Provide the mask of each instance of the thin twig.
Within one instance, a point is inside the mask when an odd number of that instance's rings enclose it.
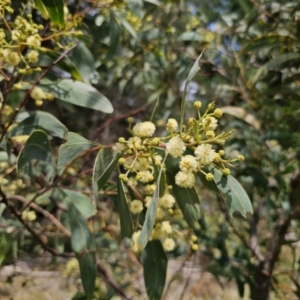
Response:
[[[164,290],[164,293],[162,299],[167,299],[167,295],[170,289],[171,285],[173,281],[171,280],[169,280]],[[173,271],[173,274],[171,278],[175,276],[174,275],[179,273],[183,268],[187,260],[186,258],[185,258],[179,267],[174,273]]]
[[[179,299],[182,300],[184,296],[185,292],[186,291],[188,286],[190,282],[192,272],[194,263],[195,263],[195,257],[196,257],[194,253],[193,255],[193,261],[192,259],[193,264],[191,268],[190,266],[189,272],[187,277],[183,288],[182,291],[181,295]]]
[[[52,248],[48,246],[46,242],[43,240],[35,230],[35,229],[31,227],[28,223],[28,222],[23,219],[21,214],[16,209],[13,203],[11,203],[6,195],[2,190],[0,187],[0,192],[1,198],[2,196],[1,202],[5,204],[6,206],[17,219],[31,234],[38,242],[42,247],[44,250],[50,253],[55,256],[66,257],[74,257],[74,253],[59,252]]]
[[[38,205],[34,203],[30,203],[29,206],[30,207],[35,210],[42,214],[52,222],[52,224],[56,226],[60,231],[64,233],[64,235],[70,238],[71,236],[71,232],[61,224],[61,222],[50,213],[46,210],[45,210]],[[13,195],[11,196],[7,196],[7,199],[10,200],[16,200],[25,203],[27,202],[28,203],[26,198],[23,197],[18,195]],[[22,214],[22,212],[19,213]]]
[[[224,199],[223,200],[222,196],[218,195],[217,198],[219,206],[222,211],[225,215],[226,221],[228,222],[232,229],[234,233],[241,241],[245,246],[248,250],[249,249],[252,253],[260,262],[264,260],[264,258],[257,249],[256,247],[254,248],[251,247],[245,238],[244,235],[237,230],[232,220],[226,207],[225,208]]]
[[[111,278],[101,261],[98,258],[97,261],[97,268],[99,272],[103,277],[104,279],[122,298],[122,299],[129,300],[129,299],[124,291],[120,286],[115,280]]]
[[[136,114],[147,109],[147,107],[151,104],[147,104],[138,108],[127,113],[122,114],[117,116],[114,116],[110,118],[99,127],[95,130],[95,138],[96,138],[101,130],[106,127],[111,123],[115,122],[119,120],[125,119],[125,118]]]

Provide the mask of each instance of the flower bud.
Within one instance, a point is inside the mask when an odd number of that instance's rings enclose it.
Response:
[[[244,160],[244,156],[242,155],[238,155],[237,158],[238,161],[243,161]]]
[[[214,177],[212,173],[207,173],[206,176],[206,180],[209,181],[213,181],[214,179]]]
[[[230,170],[227,168],[226,168],[222,169],[222,171],[223,175],[227,176],[230,175]]]
[[[213,102],[208,105],[208,110],[212,110],[214,108],[215,104],[215,102]]]
[[[206,132],[206,137],[210,139],[214,138],[215,136],[215,135],[214,131],[209,130],[209,131]]]
[[[193,244],[191,248],[192,248],[193,251],[197,251],[199,248],[197,244]]]
[[[223,111],[221,109],[217,108],[214,112],[214,116],[217,118],[219,118],[223,115]]]
[[[219,152],[220,156],[224,156],[225,155],[225,151],[224,150],[220,150]]]
[[[120,165],[124,165],[126,161],[124,158],[120,158],[118,161],[118,162]]]
[[[203,104],[199,101],[195,101],[194,103],[194,107],[197,109],[200,109],[202,105]]]

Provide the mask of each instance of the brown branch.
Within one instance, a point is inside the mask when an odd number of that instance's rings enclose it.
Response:
[[[300,191],[300,173],[295,173],[291,181],[290,186],[290,191],[288,195],[288,199],[290,204],[290,212],[287,214],[282,208],[278,209],[278,218],[271,236],[267,242],[267,247],[264,261],[257,266],[256,271],[254,277],[254,283],[255,283],[252,287],[251,296],[252,294],[253,299],[260,300],[265,300],[269,299],[271,280],[275,264],[277,261],[280,254],[281,248],[285,240],[285,236],[287,233],[290,226],[291,221],[294,216],[293,212],[297,209],[299,199]]]
[[[104,266],[98,258],[97,260],[97,268],[99,272],[107,283],[123,298],[121,299],[129,300],[129,299],[124,291],[116,281],[112,278],[110,276]]]
[[[38,176],[36,180],[39,185],[42,186],[42,189],[39,190],[31,200],[27,201],[26,202],[22,209],[20,213],[21,213],[34,202],[37,198],[45,193],[57,185],[55,182],[51,184],[50,184],[45,176],[42,173]]]
[[[29,206],[30,207],[35,210],[42,214],[52,222],[52,224],[56,226],[58,230],[60,230],[66,236],[69,238],[71,238],[71,232],[61,224],[61,222],[50,213],[46,210],[45,210],[38,205],[34,203],[30,203]],[[27,202],[28,203],[26,198],[23,197],[18,195],[14,195],[12,196],[7,196],[7,199],[10,200],[16,200],[25,203]],[[20,216],[22,213],[23,212],[20,212]]]
[[[119,120],[121,120],[133,115],[134,115],[142,111],[146,110],[149,105],[149,103],[127,113],[122,114],[117,116],[113,116],[111,117],[99,127],[95,130],[95,138],[96,138],[101,130],[106,127],[110,124]]]
[[[183,267],[184,269],[185,264],[188,259],[188,257],[186,257],[176,271],[174,271],[172,276],[170,277],[172,278],[177,274],[182,271]],[[171,280],[169,280],[164,290],[163,296],[162,299],[167,299],[167,295],[170,289],[171,285],[173,281]]]
[[[217,198],[219,206],[221,210],[225,215],[226,221],[228,222],[232,229],[235,235],[239,238],[246,248],[250,250],[254,256],[259,260],[257,261],[263,261],[264,258],[263,257],[260,253],[258,248],[256,246],[252,247],[252,245],[248,243],[243,234],[239,232],[236,228],[230,215],[224,203],[224,200],[221,195],[218,195]]]
[[[179,300],[182,300],[185,295],[187,289],[191,279],[191,277],[193,266],[195,262],[195,257],[196,257],[194,253],[193,255],[193,261],[192,259],[193,265],[189,269],[188,275],[186,277],[185,283],[180,296]]]
[[[48,246],[44,240],[39,236],[38,232],[27,223],[22,217],[21,213],[18,211],[10,200],[16,200],[25,203],[28,201],[21,196],[16,195],[12,196],[6,196],[4,192],[0,189],[0,194],[2,198],[0,201],[6,205],[6,206],[11,212],[22,224],[26,228],[42,247],[46,251],[50,253],[55,256],[66,257],[75,257],[74,253],[57,252],[56,250]],[[112,278],[110,276],[101,261],[97,259],[97,268],[99,272],[108,285],[112,287],[122,298],[122,299],[129,300],[129,299],[123,290],[117,282]],[[46,217],[59,229],[68,237],[71,238],[71,233],[51,214],[34,203],[30,203],[30,207],[41,213]]]
[[[258,236],[257,228],[259,220],[263,210],[265,204],[267,199],[267,197],[265,197],[260,200],[258,205],[256,209],[254,211],[252,220],[250,222],[251,231],[250,236],[250,245],[253,250],[254,253],[256,253],[256,257],[258,260],[258,264],[265,260],[265,259],[261,253],[260,250]]]
[[[44,250],[50,253],[55,256],[68,257],[74,257],[74,253],[58,252],[54,249],[48,246],[47,244],[40,236],[36,231],[36,230],[29,225],[28,222],[23,219],[21,213],[17,211],[14,205],[8,198],[2,190],[0,187],[0,192],[1,198],[2,196],[1,202],[5,204],[6,206],[16,218],[31,234],[38,242],[41,245]]]
[[[264,269],[266,273],[271,275],[276,261],[280,253],[281,247],[283,243],[291,221],[293,216],[294,216],[293,212],[297,210],[297,203],[299,199],[300,191],[300,175],[298,172],[291,181],[290,186],[290,192],[288,197],[290,204],[290,212],[288,215],[281,209],[278,210],[278,218],[272,235],[267,246],[267,257]]]

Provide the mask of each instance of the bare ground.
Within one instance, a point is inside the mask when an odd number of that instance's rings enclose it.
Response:
[[[26,262],[19,261],[15,266],[12,265],[4,267],[0,270],[0,300],[71,300],[80,287],[80,283],[78,279],[78,274],[74,274],[68,277],[64,275],[65,263],[60,262],[49,270],[49,260],[47,264],[41,264],[41,262],[35,262],[40,268]],[[240,300],[234,281],[229,282],[224,279],[221,280],[223,289],[211,273],[205,272],[198,266],[187,263],[183,265],[179,260],[170,260],[168,266],[167,283],[164,294],[163,300]],[[146,300],[147,298],[143,283],[142,272],[141,270],[133,284],[141,293],[133,297],[134,300]],[[292,293],[288,293],[288,298],[286,298],[287,294],[283,293],[283,298],[272,295],[271,300],[283,299],[296,300],[299,299]],[[247,286],[243,300],[249,299],[249,290]],[[122,298],[116,296],[111,300],[118,300]]]
[[[11,265],[5,267],[0,270],[0,300],[71,300],[78,289],[78,282],[75,277],[71,278],[66,278],[63,272],[64,265],[59,265],[56,270],[48,270],[47,266],[44,271],[36,268],[31,269],[26,262],[19,261],[16,266]],[[236,300],[240,299],[237,293],[234,283],[224,282],[225,289],[221,288],[212,275],[206,272],[202,272],[199,268],[187,265],[180,268],[180,261],[169,261],[167,282],[173,279],[169,285],[168,291],[164,296],[164,300],[206,300],[210,299],[219,300]],[[142,294],[133,298],[139,300],[147,299],[145,291],[142,289]],[[143,286],[142,274],[140,274],[135,284],[139,287]],[[114,300],[120,299],[119,297],[115,297]],[[243,298],[248,300],[248,297]]]

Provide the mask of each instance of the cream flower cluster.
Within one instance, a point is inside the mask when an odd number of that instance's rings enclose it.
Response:
[[[209,104],[204,114],[202,116],[200,110],[202,106],[201,102],[197,101],[193,104],[197,111],[198,119],[190,118],[187,125],[183,126],[181,132],[177,132],[177,126],[171,126],[175,124],[174,119],[169,119],[167,123],[166,130],[171,133],[169,139],[165,145],[165,150],[167,154],[175,158],[180,159],[178,167],[179,167],[179,171],[175,176],[175,184],[183,188],[194,188],[196,180],[195,173],[203,173],[208,181],[214,180],[213,174],[207,172],[209,166],[211,165],[218,169],[222,170],[223,175],[230,175],[230,170],[225,166],[238,159],[239,158],[226,160],[221,157],[224,156],[223,150],[217,152],[217,148],[224,145],[225,141],[229,138],[231,132],[217,134],[218,120],[222,115],[223,113],[221,109],[214,109],[214,103]]]
[[[47,100],[51,101],[55,98],[54,97],[51,93],[47,93],[42,90],[42,89],[38,87],[34,87],[31,92],[30,95],[35,101],[36,106],[41,106],[43,104],[43,100]]]
[[[35,23],[30,13],[24,13],[29,12],[32,7],[32,4],[24,5],[23,10],[14,19],[13,15],[14,11],[12,8],[11,0],[0,0],[0,19],[7,18],[11,22],[4,22],[5,29],[0,28],[0,69],[4,69],[8,73],[15,72],[16,75],[30,75],[34,72],[40,72],[41,68],[35,65],[39,59],[39,53],[50,51],[50,49],[43,47],[42,43],[43,39],[40,34],[44,29],[44,25]],[[75,36],[82,35],[82,32],[74,30],[76,26],[75,17],[73,19],[70,14],[72,22],[66,22],[66,26],[63,31],[53,31],[47,38],[49,41],[49,36],[52,37],[51,42],[55,43],[60,48],[65,48],[60,42],[60,38],[65,38],[65,36],[73,35]],[[5,16],[1,15],[5,11]],[[54,25],[52,23],[50,27]]]
[[[136,225],[136,229],[132,237],[131,249],[136,253],[142,250],[138,242],[141,225],[139,220],[143,220],[146,212],[153,200],[157,184],[158,173],[161,169],[161,176],[165,181],[165,190],[160,192],[160,196],[157,200],[158,205],[155,217],[155,224],[149,240],[160,240],[165,251],[174,251],[179,236],[173,225],[174,221],[183,217],[176,201],[176,196],[172,192],[172,188],[169,184],[170,176],[174,176],[173,181],[178,187],[189,189],[194,188],[198,174],[204,174],[207,181],[215,180],[213,174],[208,171],[211,166],[220,170],[224,176],[228,176],[233,162],[242,160],[244,156],[240,155],[236,158],[224,159],[225,152],[221,148],[232,132],[218,133],[218,120],[223,114],[221,109],[214,109],[214,103],[209,104],[203,115],[200,110],[203,105],[199,102],[195,102],[194,106],[197,112],[198,118],[189,118],[187,123],[180,126],[176,120],[170,117],[166,124],[166,136],[156,137],[156,126],[152,121],[140,122],[133,125],[133,119],[129,117],[129,131],[132,136],[127,139],[121,137],[113,147],[116,154],[122,152],[122,157],[118,160],[122,171],[119,177],[127,186],[129,197],[129,208]],[[168,171],[170,161],[172,161],[173,172]],[[197,245],[192,242],[192,249],[196,252]]]
[[[137,123],[133,128],[132,130],[134,135],[140,137],[149,137],[153,136],[154,133],[156,128],[155,129],[155,125],[151,122],[147,121],[145,122]]]
[[[138,219],[141,214],[145,213],[153,199],[153,195],[156,188],[155,177],[156,179],[155,170],[163,167],[163,158],[160,153],[156,152],[157,147],[160,147],[160,139],[152,136],[155,134],[156,127],[154,123],[149,121],[137,123],[131,128],[132,119],[129,119],[130,123],[130,131],[133,135],[127,140],[120,138],[118,143],[113,146],[114,153],[124,152],[123,157],[119,159],[119,163],[126,173],[120,174],[120,178],[133,192],[137,198],[133,198],[129,203],[129,208],[133,217]],[[175,237],[175,233],[172,228],[170,221],[175,214],[177,209],[175,197],[170,193],[168,185],[158,201],[158,207],[156,213],[156,222],[155,227],[151,235],[151,240],[160,239],[166,252],[174,250],[176,246]],[[140,230],[139,229],[133,233],[131,244],[132,251],[139,252],[142,250],[138,243],[138,239],[140,235]],[[169,132],[175,132],[178,128],[178,123],[174,120],[169,123]],[[174,144],[176,146],[176,137]]]
[[[21,69],[21,67],[18,71],[20,75],[30,74],[34,71],[41,71],[41,68],[34,68],[30,67],[30,64],[37,63],[39,56],[39,51],[44,49],[41,46],[42,39],[38,32],[44,29],[43,25],[39,25],[34,23],[31,15],[27,15],[26,19],[19,15],[15,18],[14,22],[10,23],[11,28],[8,28],[10,32],[9,36],[2,28],[0,31],[0,39],[1,47],[0,54],[1,68],[15,67],[19,66],[22,61],[24,64],[25,68]],[[26,54],[26,57],[23,56],[24,48],[26,47],[29,49]],[[13,13],[12,9],[9,13]],[[5,1],[9,3],[11,1]]]

